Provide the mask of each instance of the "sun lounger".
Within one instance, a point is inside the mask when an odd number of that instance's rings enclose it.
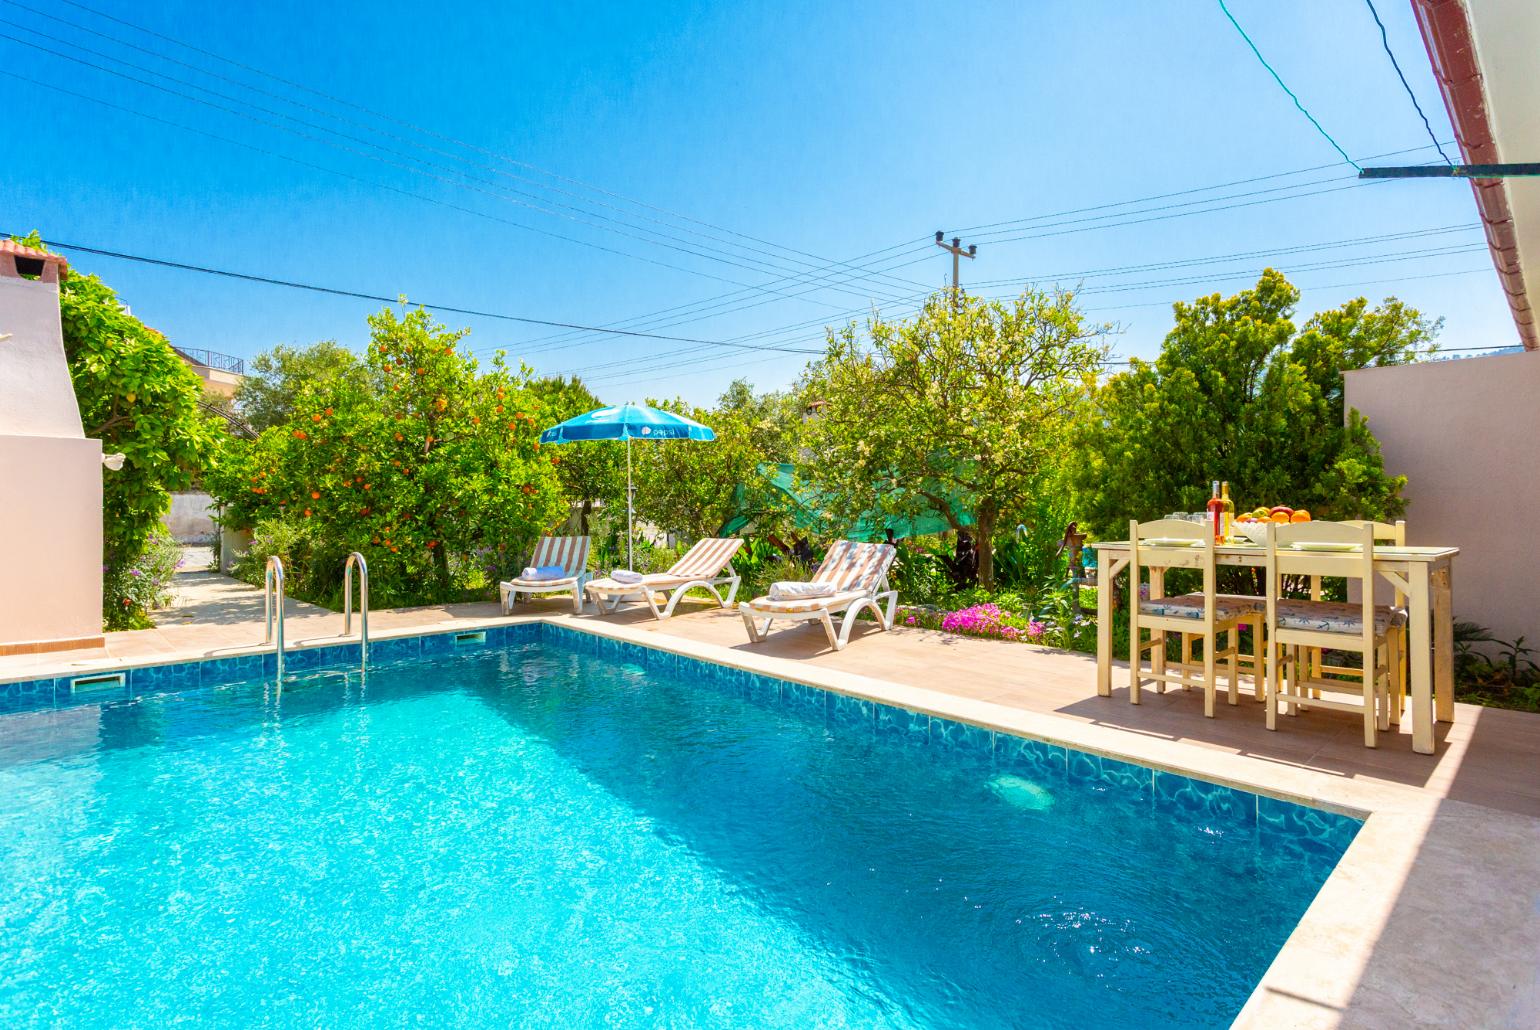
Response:
[[[833,588],[828,596],[773,600],[768,595],[739,605],[751,642],[762,642],[774,621],[820,621],[832,648],[842,650],[847,644],[860,610],[870,607],[883,630],[892,629],[898,594],[887,585],[887,573],[896,555],[896,549],[890,544],[865,543],[843,540],[832,546],[811,582]],[[844,617],[837,635],[833,624],[832,616],[843,611]]]
[[[563,572],[560,578],[515,578],[499,583],[499,591],[504,612],[510,615],[518,593],[530,595],[571,594],[575,611],[581,612],[583,607],[583,589],[592,575],[586,570],[590,542],[589,536],[570,537],[543,537],[538,543],[529,565],[534,568],[557,567]]]
[[[730,607],[741,580],[730,562],[744,541],[740,538],[710,538],[699,541],[665,573],[644,575],[639,582],[622,583],[610,578],[593,580],[587,584],[586,592],[599,606],[601,613],[612,612],[626,601],[645,603],[657,620],[670,618],[681,599],[690,591],[700,589],[708,590],[722,607]],[[658,603],[663,594],[669,595],[665,605],[660,611]],[[717,588],[727,586],[726,599]]]

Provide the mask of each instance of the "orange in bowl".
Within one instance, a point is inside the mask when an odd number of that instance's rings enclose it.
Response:
[[[1293,523],[1311,522],[1311,514],[1306,510],[1301,509],[1295,511],[1291,517]]]

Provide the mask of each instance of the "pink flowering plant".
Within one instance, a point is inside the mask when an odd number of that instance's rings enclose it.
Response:
[[[1024,597],[1006,592],[987,600],[978,596],[961,598],[975,602],[952,610],[930,606],[908,608],[900,615],[899,624],[961,635],[1058,647],[1079,648],[1081,638],[1089,633],[1094,641],[1094,629],[1089,622],[1076,622],[1063,598],[1055,594],[1043,595],[1035,605]]]

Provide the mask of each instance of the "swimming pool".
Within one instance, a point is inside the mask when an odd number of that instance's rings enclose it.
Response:
[[[0,1014],[3,1025],[360,1024],[976,1027],[1226,1025],[1235,1015],[1357,830],[1355,819],[548,625],[502,629],[457,649],[446,637],[378,642],[369,676],[334,669],[300,673],[279,691],[265,679],[204,686],[209,669],[142,676],[105,701],[24,705],[0,719]]]

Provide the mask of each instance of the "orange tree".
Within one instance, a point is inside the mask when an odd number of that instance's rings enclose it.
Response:
[[[344,556],[356,549],[368,558],[375,604],[433,603],[486,595],[496,577],[522,561],[534,539],[566,514],[551,456],[539,452],[538,437],[545,414],[521,371],[510,370],[499,353],[485,370],[458,346],[466,331],[449,331],[420,308],[399,315],[389,308],[370,317],[371,343],[360,367],[299,385],[288,420],[266,429],[256,441],[231,441],[212,481],[227,525],[258,530],[302,553],[287,553],[292,593],[318,601],[336,600]]]

